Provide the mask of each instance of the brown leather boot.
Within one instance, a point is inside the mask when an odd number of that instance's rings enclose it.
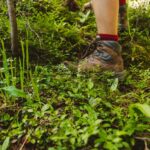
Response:
[[[88,51],[80,62],[79,61],[78,67],[78,71],[83,72],[98,72],[102,70],[108,70],[113,71],[116,75],[121,76],[124,74],[124,70],[123,61],[121,54],[121,47],[119,43],[114,41],[104,41],[100,40],[100,36],[97,36],[95,42],[92,43],[89,47],[87,51]]]

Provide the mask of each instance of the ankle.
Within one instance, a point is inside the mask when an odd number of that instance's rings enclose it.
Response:
[[[118,42],[119,38],[119,36],[118,35],[106,34],[97,34],[97,38],[99,38],[101,40],[110,41],[114,41]]]

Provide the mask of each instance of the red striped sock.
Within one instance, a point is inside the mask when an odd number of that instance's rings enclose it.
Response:
[[[126,4],[126,0],[119,0],[119,5],[121,6]]]
[[[96,34],[101,37],[99,38],[102,40],[116,41],[120,40],[119,39],[119,36],[118,35],[104,34]]]

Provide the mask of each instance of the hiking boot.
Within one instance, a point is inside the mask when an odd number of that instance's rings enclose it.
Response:
[[[120,23],[119,28],[120,32],[122,32],[126,31],[128,27],[127,14],[127,5],[122,5],[121,7],[120,5],[119,12],[119,19]]]
[[[95,41],[88,47],[88,49],[85,54],[82,58],[84,58],[79,62],[78,67],[78,71],[81,72],[98,72],[102,70],[108,70],[112,71],[118,76],[122,76],[124,70],[123,61],[121,54],[121,49],[122,49],[119,43],[114,41],[104,41],[100,39],[100,36],[97,36]]]

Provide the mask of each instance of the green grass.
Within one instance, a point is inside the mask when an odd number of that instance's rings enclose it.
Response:
[[[150,132],[150,88],[149,49],[150,45],[149,40],[149,28],[141,23],[135,26],[136,19],[142,14],[134,14],[134,10],[130,10],[131,31],[130,32],[131,40],[128,32],[124,33],[121,43],[126,42],[123,54],[127,71],[127,75],[124,81],[120,82],[115,78],[111,72],[105,72],[94,74],[81,74],[77,72],[72,72],[61,63],[66,59],[76,60],[77,52],[82,51],[86,44],[90,42],[95,33],[95,27],[93,14],[88,12],[85,14],[82,12],[70,12],[61,5],[62,1],[55,0],[52,2],[34,3],[27,1],[26,6],[24,2],[18,2],[17,8],[18,14],[19,37],[21,40],[22,57],[18,59],[11,58],[9,52],[9,32],[2,23],[0,30],[3,34],[1,37],[0,52],[1,64],[0,73],[0,149],[4,150],[9,149],[17,149],[60,150],[114,150],[142,150],[149,146]],[[5,4],[0,12],[5,14]],[[147,10],[147,14],[143,14],[143,18],[147,18],[149,12]],[[6,19],[6,16],[2,16],[0,21]],[[81,6],[84,1],[78,2]],[[29,12],[33,15],[26,16]],[[38,8],[42,11],[37,13]]]

